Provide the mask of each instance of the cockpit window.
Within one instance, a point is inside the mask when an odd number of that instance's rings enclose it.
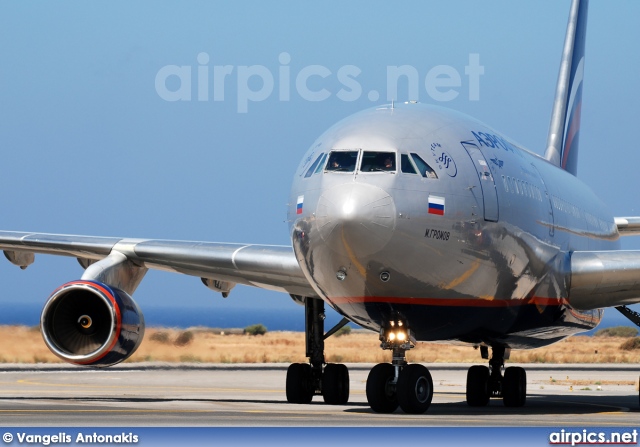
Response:
[[[343,172],[353,172],[355,169],[358,153],[358,151],[332,151],[329,156],[329,160],[326,167],[326,171]]]
[[[396,168],[395,152],[375,152],[365,151],[363,153],[360,171],[363,172],[394,172]]]
[[[305,178],[311,177],[311,176],[316,170],[317,166],[321,164],[321,160],[323,160],[325,155],[326,154],[322,153],[316,159],[305,174]]]
[[[327,155],[326,153],[323,153],[320,158],[319,162],[316,169],[315,168],[314,174],[321,172],[324,166],[324,163],[326,159]]]
[[[411,157],[421,175],[426,178],[438,178],[435,172],[424,160],[415,153],[411,153]]]
[[[409,156],[406,154],[401,154],[401,172],[406,173],[414,174],[418,174],[415,167],[414,166],[409,159]]]

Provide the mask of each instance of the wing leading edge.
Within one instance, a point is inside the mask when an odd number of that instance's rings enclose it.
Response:
[[[131,239],[34,233],[0,232],[0,247],[11,262],[24,268],[33,262],[33,254],[49,254],[76,257],[85,268],[115,253],[121,253],[132,263],[138,267],[170,271],[202,278],[206,285],[215,290],[224,291],[225,286],[217,287],[206,280],[233,285],[241,284],[303,296],[317,297],[316,293],[305,278],[296,260],[292,247],[288,246],[240,244],[161,240]],[[571,254],[570,267],[567,277],[569,304],[578,309],[591,309],[640,303],[640,251],[601,251],[595,252],[579,251]],[[635,235],[640,231],[640,218],[615,218],[620,231]],[[626,230],[621,225],[628,225]]]
[[[618,230],[621,236],[634,235],[640,235],[640,217],[615,217],[614,220]]]
[[[24,269],[35,260],[33,254],[49,254],[76,257],[84,268],[118,251],[126,256],[127,260],[139,267],[157,269],[185,274],[202,278],[204,283],[215,290],[224,291],[226,286],[220,287],[215,285],[223,282],[231,285],[240,284],[284,292],[290,294],[313,297],[318,296],[304,276],[296,260],[292,247],[288,246],[241,244],[113,238],[35,233],[4,232],[0,230],[0,246],[8,260]]]

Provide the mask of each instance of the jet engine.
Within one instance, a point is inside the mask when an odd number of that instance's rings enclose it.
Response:
[[[111,366],[124,360],[134,353],[143,339],[144,331],[144,318],[138,306],[128,294],[118,289],[99,282],[80,280],[64,284],[53,293],[46,302],[41,315],[41,329],[44,340],[49,349],[60,358],[70,363],[100,367]]]

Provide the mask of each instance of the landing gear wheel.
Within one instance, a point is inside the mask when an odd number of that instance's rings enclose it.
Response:
[[[348,368],[342,364],[327,364],[324,369],[322,380],[322,392],[325,403],[333,405],[343,405],[348,402],[349,394],[349,377]]]
[[[502,390],[504,405],[508,407],[520,407],[524,405],[526,400],[526,373],[524,369],[520,367],[508,367],[505,371],[502,383]]]
[[[382,363],[374,366],[368,376],[366,384],[366,390],[367,400],[372,410],[378,413],[392,413],[398,408],[398,402],[395,387],[393,383],[395,376],[395,369],[393,365],[388,363]]]
[[[478,365],[474,365],[469,368],[467,376],[466,389],[466,399],[469,406],[478,407],[485,406],[488,404],[490,396],[489,387],[490,370],[486,366]]]
[[[397,384],[397,399],[401,408],[405,413],[412,414],[423,414],[429,407],[433,397],[433,385],[432,378],[427,368],[419,364],[411,364],[404,367],[399,376]]]
[[[310,364],[298,363],[292,363],[287,370],[286,385],[286,391],[287,401],[291,403],[303,404],[307,404],[311,402],[314,392],[312,381],[312,373]]]

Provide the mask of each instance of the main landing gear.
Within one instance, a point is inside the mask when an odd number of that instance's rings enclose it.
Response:
[[[348,368],[342,364],[325,364],[324,351],[324,340],[348,323],[348,319],[344,319],[328,332],[324,334],[324,302],[320,299],[306,297],[304,301],[305,309],[305,329],[306,355],[309,359],[310,363],[295,363],[290,365],[287,372],[286,385],[287,402],[301,404],[310,403],[314,395],[322,395],[326,404],[343,405],[348,402],[349,394],[349,377]]]
[[[415,347],[416,341],[405,321],[396,318],[380,331],[381,348],[392,351],[392,362],[377,364],[369,373],[366,384],[367,400],[373,411],[380,413],[392,413],[399,407],[407,414],[420,414],[426,412],[433,399],[433,382],[429,369],[419,364],[407,364],[406,351]],[[322,395],[326,404],[345,405],[349,398],[349,372],[344,364],[326,364],[324,356],[324,340],[335,333],[349,321],[344,319],[328,332],[324,334],[324,301],[314,298],[304,298],[306,355],[310,363],[294,363],[288,367],[286,382],[287,402],[301,404],[310,403],[314,395]],[[489,366],[474,365],[468,370],[466,391],[467,403],[471,406],[486,406],[491,397],[501,397],[507,407],[519,407],[524,405],[526,400],[526,371],[519,367],[507,367],[502,375],[504,360],[508,359],[510,351],[501,346],[494,346]],[[482,358],[489,359],[488,348],[484,345],[481,349]]]
[[[380,333],[381,348],[393,350],[393,359],[391,364],[385,363],[376,365],[369,374],[366,385],[367,400],[373,410],[380,413],[392,413],[399,407],[406,413],[413,414],[424,413],[430,406],[433,395],[433,382],[428,369],[418,364],[407,364],[405,352],[415,346],[415,340],[402,320],[390,321],[388,328],[384,328]],[[495,346],[488,366],[473,365],[468,371],[466,389],[467,404],[471,406],[486,406],[491,397],[502,397],[506,407],[522,407],[526,400],[526,371],[520,367],[507,367],[502,374],[505,359],[508,359],[510,351],[502,346]],[[488,359],[488,348],[485,346],[481,348],[482,357]]]
[[[427,368],[418,364],[407,364],[405,352],[415,346],[415,340],[412,336],[410,330],[402,320],[390,321],[389,326],[383,329],[380,335],[381,347],[393,351],[392,364],[384,363],[378,364],[370,371],[366,385],[366,393],[368,402],[373,411],[381,413],[393,413],[399,406],[405,413],[416,414],[424,413],[430,406],[433,395],[433,384],[431,376]]]
[[[509,355],[509,350],[501,346],[492,347],[492,356],[489,362],[489,367],[479,365],[475,365],[469,368],[467,376],[466,391],[467,402],[469,406],[479,407],[487,405],[491,397],[502,397],[505,407],[520,407],[524,405],[526,400],[526,371],[520,367],[509,367],[504,370],[504,376],[502,372],[504,361]],[[481,349],[482,358],[488,359],[488,349],[485,345]]]
[[[631,309],[626,306],[617,306],[616,309],[626,317],[637,326],[640,327],[640,313],[637,312]],[[640,389],[639,391],[639,401],[640,399]]]

